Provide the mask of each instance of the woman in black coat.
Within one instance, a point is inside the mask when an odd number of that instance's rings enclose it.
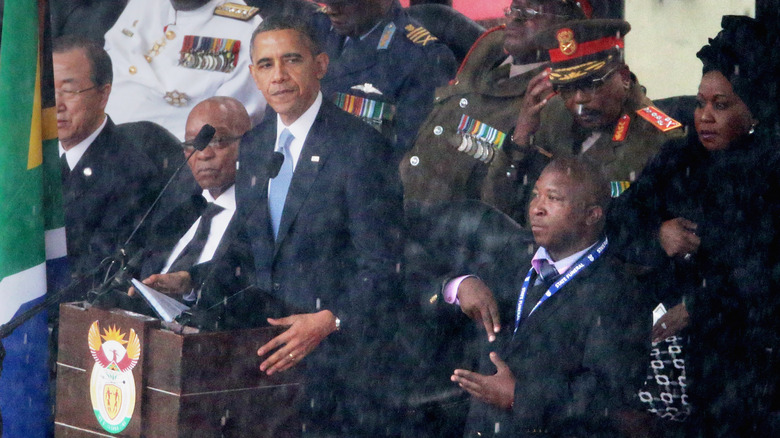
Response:
[[[693,410],[686,427],[689,436],[772,436],[772,413],[777,414],[778,334],[780,259],[780,156],[776,134],[776,77],[766,61],[769,48],[758,22],[747,17],[725,16],[722,23],[723,31],[697,54],[704,64],[694,117],[697,136],[665,146],[643,172],[642,176],[618,201],[610,216],[614,240],[628,260],[650,269],[651,278],[664,302],[678,303],[653,326],[653,341],[670,337],[685,328],[690,337],[687,359],[687,390]]]

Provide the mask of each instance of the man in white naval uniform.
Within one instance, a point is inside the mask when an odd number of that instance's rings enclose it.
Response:
[[[212,96],[227,96],[236,98],[246,107],[254,126],[262,117],[266,103],[256,92],[256,87],[249,73],[249,46],[251,34],[262,20],[254,8],[246,7],[243,0],[162,0],[130,0],[116,23],[105,35],[105,47],[113,62],[114,84],[106,109],[117,123],[145,120],[150,120],[163,126],[183,141],[186,119],[194,105]]]

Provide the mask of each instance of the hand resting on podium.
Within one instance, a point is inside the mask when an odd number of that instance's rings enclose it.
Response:
[[[269,375],[286,370],[300,361],[318,346],[328,335],[337,330],[336,317],[330,310],[323,310],[315,313],[294,314],[287,317],[277,319],[267,318],[268,323],[275,326],[288,326],[288,329],[258,349],[257,355],[262,357],[279,347],[276,351],[261,363],[260,370]]]

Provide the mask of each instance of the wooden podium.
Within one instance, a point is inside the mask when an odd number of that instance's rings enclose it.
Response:
[[[259,371],[260,358],[255,354],[258,348],[283,330],[275,327],[235,331],[180,334],[161,328],[161,320],[118,309],[103,310],[80,303],[61,304],[60,314],[55,426],[55,437],[101,437],[110,436],[133,437],[282,437],[300,435],[301,427],[297,414],[302,388],[302,370],[290,370],[269,377]]]

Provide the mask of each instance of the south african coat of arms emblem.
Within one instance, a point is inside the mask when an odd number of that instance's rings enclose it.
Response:
[[[138,362],[141,354],[140,340],[133,329],[130,330],[128,339],[124,339],[126,335],[114,326],[106,328],[101,336],[99,322],[95,320],[90,327],[88,335],[88,343],[91,354],[96,363],[92,370],[90,381],[90,396],[94,413],[101,427],[111,433],[118,433],[125,429],[130,421],[135,407],[136,391],[132,370]]]

